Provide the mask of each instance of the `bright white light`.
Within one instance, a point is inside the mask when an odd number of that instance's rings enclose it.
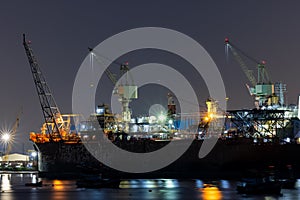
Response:
[[[170,125],[173,124],[173,120],[170,119],[168,122]]]
[[[291,141],[291,139],[289,137],[284,140],[288,143],[292,142]]]
[[[3,133],[2,135],[2,139],[4,143],[8,143],[10,139],[10,134],[8,133]]]
[[[84,135],[83,138],[86,139],[88,138],[88,135]]]
[[[37,156],[37,152],[32,152],[31,155],[32,157],[36,157]]]
[[[154,116],[150,116],[149,119],[149,123],[156,123],[154,122],[158,119]]]
[[[104,114],[105,111],[104,108],[96,108],[96,113],[99,114]]]
[[[162,114],[158,116],[159,121],[165,121],[166,120],[166,116]]]
[[[13,130],[12,130],[8,127],[5,125],[4,127],[0,127],[0,143],[5,145],[5,146],[10,143],[13,143],[14,141],[14,134]]]

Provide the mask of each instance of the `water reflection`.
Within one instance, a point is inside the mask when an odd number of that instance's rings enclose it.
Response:
[[[201,189],[202,193],[202,199],[205,200],[217,200],[222,199],[222,194],[218,187],[211,185],[207,185],[209,186],[203,186],[205,187]]]
[[[203,186],[203,182],[200,180],[196,180],[196,188],[202,188]]]
[[[64,188],[63,182],[60,180],[54,180],[52,185],[54,190],[63,190]]]
[[[206,181],[198,179],[192,180],[162,179],[136,179],[122,180],[120,184],[120,189],[103,188],[99,189],[92,189],[76,188],[76,180],[55,180],[39,179],[43,181],[43,187],[26,187],[24,183],[34,183],[39,180],[36,174],[2,174],[0,178],[0,184],[1,188],[0,199],[42,199],[46,200],[51,199],[70,199],[74,200],[89,199],[91,200],[96,199],[170,199],[174,200],[179,199],[216,199],[243,199],[247,198],[248,200],[257,199],[263,199],[267,200],[272,199],[280,199],[289,200],[300,199],[300,193],[298,189],[292,190],[282,190],[283,196],[281,197],[263,196],[244,196],[236,193],[236,181],[221,180],[215,181]],[[300,186],[298,181],[296,187]],[[23,197],[25,193],[27,197]]]
[[[120,186],[120,188],[130,188],[134,189],[141,188],[150,188],[148,189],[155,188],[175,188],[179,187],[179,183],[178,180],[174,179],[153,179],[149,180],[145,179],[134,179],[132,180],[125,180],[121,181]]]
[[[32,181],[32,183],[37,183],[38,181],[38,176],[35,174],[32,175],[31,173]]]
[[[228,180],[221,180],[220,183],[221,188],[225,189],[229,189],[231,186]]]
[[[11,179],[11,175],[9,174],[1,174],[1,192],[6,191],[10,191],[11,189],[11,185],[10,181]]]

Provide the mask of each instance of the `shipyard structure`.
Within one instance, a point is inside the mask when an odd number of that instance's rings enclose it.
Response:
[[[248,68],[242,57],[251,58],[225,38],[225,47],[228,52],[230,51],[243,70],[251,85],[247,85],[250,94],[254,99],[253,109],[247,109],[224,111],[219,108],[217,100],[208,98],[206,102],[207,108],[203,113],[178,113],[171,93],[165,95],[168,101],[167,112],[162,112],[152,116],[142,116],[136,117],[132,116],[129,107],[130,100],[138,98],[137,88],[132,81],[128,81],[130,77],[128,63],[120,63],[120,69],[127,79],[123,83],[118,85],[115,77],[110,71],[106,70],[107,75],[115,86],[114,94],[118,95],[122,108],[122,113],[118,114],[111,113],[109,107],[105,104],[97,106],[88,119],[82,120],[81,116],[76,114],[61,114],[59,109],[49,88],[31,48],[24,35],[23,43],[30,66],[45,121],[39,133],[31,132],[30,139],[39,155],[39,171],[43,174],[71,174],[75,175],[79,173],[101,173],[105,176],[130,177],[172,177],[176,178],[183,177],[195,178],[200,177],[226,177],[239,176],[247,169],[261,169],[271,166],[275,166],[279,169],[283,169],[287,166],[293,166],[296,175],[300,176],[300,161],[295,155],[300,154],[299,135],[300,126],[297,106],[285,106],[284,95],[287,86],[280,82],[271,82],[267,74],[264,62],[257,62],[257,79]],[[140,174],[131,174],[112,169],[97,160],[82,144],[86,141],[92,143],[104,135],[110,142],[127,151],[138,153],[152,152],[164,147],[172,141],[179,147],[185,144],[185,139],[193,139],[192,143],[186,152],[177,160],[165,168],[152,172]],[[205,157],[200,159],[198,155],[203,143],[211,138],[217,138],[217,143],[209,154]],[[90,47],[91,61],[100,63],[101,56]],[[105,147],[99,147],[99,151],[106,151]],[[78,122],[74,126],[74,121]]]

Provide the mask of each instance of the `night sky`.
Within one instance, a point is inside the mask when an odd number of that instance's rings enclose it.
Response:
[[[26,33],[28,39],[32,41],[32,47],[59,107],[62,113],[71,113],[73,83],[78,69],[88,53],[87,47],[94,47],[102,41],[115,34],[129,29],[141,27],[163,27],[179,31],[191,37],[200,43],[208,52],[214,60],[221,72],[229,99],[227,109],[253,108],[253,101],[244,84],[249,82],[239,66],[230,55],[227,62],[224,47],[224,38],[229,37],[234,44],[258,60],[266,60],[269,73],[272,81],[281,81],[287,84],[286,100],[288,104],[297,103],[299,77],[300,33],[299,21],[300,17],[300,1],[294,1],[241,1],[194,1],[178,3],[174,1],[64,1],[28,1],[4,1],[0,3],[0,70],[0,89],[1,93],[0,104],[0,127],[7,128],[12,126],[20,109],[23,109],[13,151],[21,152],[32,147],[28,139],[30,131],[38,131],[43,121],[42,114],[29,66],[22,44],[22,33]],[[132,67],[149,62],[155,62],[167,64],[177,69],[190,79],[198,94],[200,103],[205,106],[204,100],[208,97],[207,90],[201,77],[193,76],[193,71],[187,62],[173,55],[160,51],[142,50],[119,57],[118,62],[128,61]],[[141,114],[147,111],[152,104],[158,103],[163,105],[167,102],[165,89],[155,85],[141,88],[140,93],[140,99],[133,103],[132,107],[136,109],[135,114]],[[107,91],[97,91],[97,103],[107,102]],[[109,92],[113,87],[107,77],[103,77],[102,82],[106,84]],[[111,69],[117,73],[116,66],[111,65]],[[255,70],[255,63],[248,67]],[[155,89],[156,95],[148,93]]]

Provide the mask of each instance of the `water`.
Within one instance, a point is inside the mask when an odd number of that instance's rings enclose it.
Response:
[[[278,199],[291,200],[300,199],[300,180],[297,181],[295,190],[282,189],[282,196],[255,196],[257,195],[247,196],[236,193],[236,182],[224,180],[212,181],[207,182],[196,179],[181,180],[173,179],[150,179],[152,180],[138,179],[122,180],[120,184],[120,189],[110,189],[106,188],[98,189],[91,189],[77,188],[75,180],[51,180],[43,179],[43,187],[31,187],[25,186],[25,183],[37,182],[37,175],[33,173],[26,173],[8,174],[2,173],[0,179],[0,200],[10,200],[23,199],[34,200],[41,199],[46,200],[51,199],[76,200],[87,199],[91,200],[96,199],[134,199],[138,200],[143,199],[167,199],[165,200],[185,199],[248,199],[246,200],[261,199],[267,200]],[[203,188],[204,184],[208,183],[212,185],[209,187]]]

